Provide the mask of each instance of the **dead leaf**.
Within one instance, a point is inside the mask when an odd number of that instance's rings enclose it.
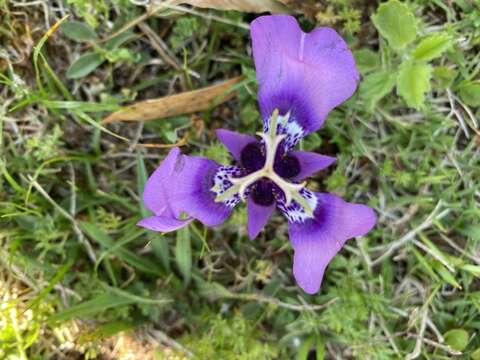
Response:
[[[174,5],[185,4],[203,8],[210,8],[222,10],[235,10],[245,12],[254,12],[258,13],[265,12],[286,12],[287,9],[285,5],[289,0],[175,0],[170,4]]]
[[[215,85],[192,91],[185,92],[160,98],[138,102],[112,114],[105,118],[102,122],[103,125],[116,121],[143,121],[168,117],[197,112],[207,110],[213,106],[224,102],[234,97],[236,92],[230,91],[233,85],[237,84],[243,77],[240,76]]]

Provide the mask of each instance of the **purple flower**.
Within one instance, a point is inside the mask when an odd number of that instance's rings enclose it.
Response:
[[[293,149],[301,138],[319,129],[330,111],[351,96],[356,89],[359,78],[352,54],[343,40],[332,28],[318,28],[308,34],[301,31],[295,19],[290,16],[277,15],[258,17],[251,25],[253,53],[259,86],[258,98],[263,122],[263,131],[256,137],[222,129],[217,130],[217,136],[233,156],[237,165],[221,165],[207,158],[182,155],[178,148],[173,148],[160,166],[147,181],[143,197],[145,204],[155,215],[141,220],[138,225],[157,231],[166,232],[178,229],[195,219],[208,226],[223,224],[239,200],[246,199],[248,219],[248,236],[253,240],[265,225],[275,209],[279,209],[288,219],[290,240],[295,251],[293,273],[298,284],[307,293],[315,293],[319,290],[326,266],[348,239],[366,234],[376,223],[375,211],[365,205],[349,203],[334,194],[314,192],[306,188],[305,178],[329,166],[336,160],[332,157]]]

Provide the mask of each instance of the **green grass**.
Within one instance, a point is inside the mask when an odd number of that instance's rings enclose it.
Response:
[[[335,166],[310,180],[311,188],[336,192],[348,200],[369,203],[379,215],[377,227],[365,237],[350,241],[329,266],[320,293],[309,297],[296,286],[291,273],[292,251],[288,241],[286,222],[278,213],[253,243],[246,236],[245,209],[241,206],[223,226],[209,230],[197,222],[176,233],[161,235],[138,228],[134,224],[147,213],[140,201],[143,183],[168,150],[135,146],[142,143],[172,144],[187,135],[189,140],[183,151],[228,162],[228,153],[215,139],[214,129],[222,127],[253,133],[260,128],[249,34],[245,26],[253,17],[246,13],[197,10],[192,14],[164,10],[135,25],[145,9],[125,1],[74,1],[64,3],[64,13],[32,3],[22,7],[0,1],[0,170],[0,359],[94,358],[111,354],[119,339],[133,339],[158,358],[237,359],[400,359],[480,359],[480,97],[480,7],[473,1],[457,1],[452,7],[441,1],[411,1],[406,5],[391,2],[400,22],[391,21],[388,8],[363,0],[335,0],[327,7],[298,6],[298,17],[306,30],[318,25],[332,25],[345,36],[356,56],[362,76],[360,89],[349,101],[331,113],[323,128],[303,141],[302,147],[338,157]],[[207,112],[141,123],[117,123],[102,128],[99,120],[125,103],[196,89],[242,74],[246,77],[234,99]],[[78,23],[45,35],[65,13]],[[166,53],[159,55],[148,29],[158,36]],[[91,52],[83,64],[74,60]]]

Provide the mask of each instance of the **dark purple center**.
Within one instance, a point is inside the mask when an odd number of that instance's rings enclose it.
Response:
[[[252,142],[245,146],[241,152],[241,165],[244,169],[246,174],[249,174],[261,169],[264,165],[266,160],[265,156],[264,145],[259,142]],[[299,160],[295,156],[283,153],[283,147],[280,146],[275,157],[274,166],[274,171],[281,177],[287,179],[295,178],[300,172],[301,168]],[[250,189],[253,200],[259,205],[268,206],[272,205],[275,200],[275,194],[281,194],[281,190],[273,183],[267,179],[261,179],[253,184]]]
[[[253,184],[251,192],[253,200],[259,205],[265,206],[269,206],[273,204],[275,200],[274,191],[273,193],[274,188],[274,184],[270,180],[266,179],[261,179]]]
[[[250,143],[244,147],[241,153],[241,165],[246,169],[248,173],[251,173],[261,169],[265,163],[265,155],[263,150],[263,146],[259,143]]]
[[[300,163],[297,158],[292,155],[287,155],[276,158],[274,164],[274,171],[280,176],[288,179],[292,178],[296,176],[300,173]]]

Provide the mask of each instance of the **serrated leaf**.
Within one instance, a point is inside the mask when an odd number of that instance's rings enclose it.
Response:
[[[476,81],[463,81],[458,87],[458,92],[460,97],[465,104],[475,107],[480,106],[480,82]]]
[[[432,68],[430,65],[423,63],[416,63],[412,61],[406,61],[400,66],[400,70],[397,79],[397,92],[406,102],[408,106],[419,109],[424,106],[425,95],[431,88],[430,82],[432,74]]]
[[[185,285],[187,285],[191,278],[192,254],[191,247],[190,234],[189,227],[187,226],[182,228],[177,231],[177,235],[175,251],[175,257],[177,265],[184,279]]]
[[[412,13],[407,5],[396,0],[392,0],[381,4],[372,18],[375,25],[382,37],[386,39],[391,47],[395,49],[401,49],[410,43],[415,39],[417,31],[416,20],[413,13]]]
[[[460,351],[464,350],[468,344],[468,342],[469,336],[467,331],[463,329],[452,329],[445,333],[444,336],[445,341],[451,348],[455,350]]]
[[[438,57],[452,45],[450,37],[446,34],[434,34],[422,40],[415,49],[412,54],[413,58],[420,61],[429,61]]]
[[[89,52],[82,55],[75,61],[71,64],[67,70],[66,74],[67,78],[72,79],[76,79],[84,77],[93,71],[105,61],[98,53],[93,52]]]
[[[97,39],[97,36],[93,29],[86,24],[81,22],[75,21],[70,21],[62,24],[61,28],[65,36],[75,41],[82,42],[89,41],[93,41]]]
[[[445,88],[450,87],[453,83],[458,74],[458,71],[454,69],[444,66],[438,66],[433,69],[433,77],[435,81],[437,86],[441,88]]]
[[[395,84],[396,79],[395,74],[389,71],[380,71],[371,74],[365,77],[365,79],[361,82],[359,92],[360,96],[364,99],[367,110],[373,111],[377,103],[385,96],[391,92]]]
[[[380,59],[379,54],[369,49],[361,49],[353,52],[357,67],[357,68],[361,74],[365,74],[376,69],[380,64]]]

